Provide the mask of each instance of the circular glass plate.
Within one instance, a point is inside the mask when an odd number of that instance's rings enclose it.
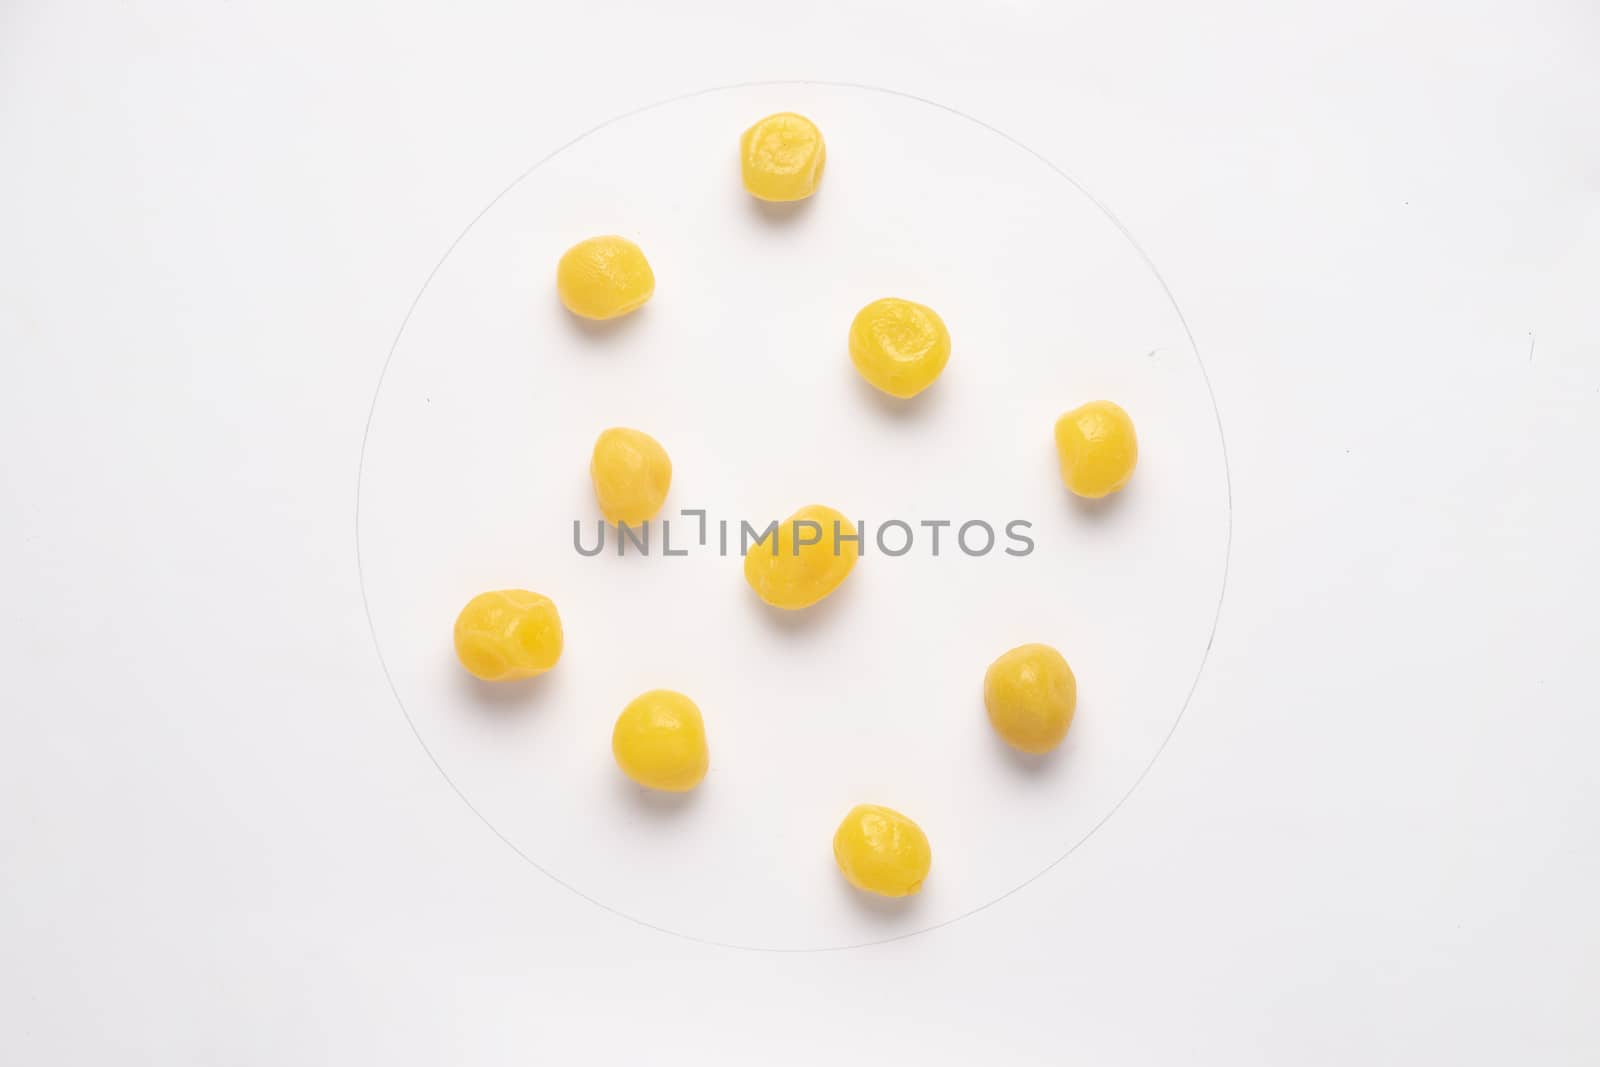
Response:
[[[1052,867],[1105,821],[1146,772],[1180,717],[1209,647],[1224,584],[1230,516],[1221,430],[1197,354],[1162,280],[1112,217],[1059,171],[995,130],[940,106],[886,91],[805,83],[744,86],[705,92],[640,110],[588,133],[530,170],[476,219],[429,279],[399,337],[375,397],[359,487],[359,550],[373,634],[398,699],[429,754],[475,811],[523,857],[582,896],[639,922],[700,940],[749,947],[814,950],[881,941],[946,923],[988,905]],[[759,527],[808,503],[825,503],[866,524],[866,553],[836,595],[805,614],[783,614],[759,603],[741,576],[739,522]],[[654,528],[649,553],[580,555],[598,534],[587,460],[596,435],[607,426],[634,426],[659,438],[674,459],[669,557]],[[566,624],[566,652],[554,672],[527,682],[491,687],[467,677],[452,657],[454,615],[476,592],[521,586],[553,597]],[[1065,745],[1043,760],[1016,756],[990,732],[980,693],[990,660],[1026,641],[1059,647],[1079,678],[1078,714]],[[657,686],[687,692],[705,712],[712,768],[699,790],[678,798],[645,793],[621,776],[609,752],[613,719],[629,698]],[[877,395],[851,369],[845,337],[855,311],[878,296],[901,296],[933,306],[949,326],[954,352],[939,382],[909,403]],[[933,841],[934,867],[920,896],[889,902],[852,892],[833,867],[831,833],[856,802],[887,804],[917,819]],[[1093,398],[1115,399],[1134,416],[1142,446],[1138,472],[1127,491],[1094,505],[1071,498],[1059,481],[1051,429],[1061,412]],[[655,298],[637,314],[600,326],[577,321],[557,303],[554,264],[569,244],[605,232],[637,240],[658,276]],[[813,117],[828,141],[821,192],[799,205],[765,206],[741,191],[737,137],[756,118],[784,109]],[[912,527],[912,550],[895,558],[879,552],[875,531],[896,519]],[[988,553],[966,554],[955,537],[967,522],[986,522],[997,537]],[[720,522],[731,523],[729,556],[719,553]]]

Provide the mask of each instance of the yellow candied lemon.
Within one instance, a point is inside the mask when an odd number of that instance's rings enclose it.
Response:
[[[776,530],[747,548],[744,566],[746,580],[763,602],[785,610],[801,609],[816,603],[834,591],[851,572],[859,555],[859,529],[834,508],[809,504],[778,524]]]
[[[604,320],[622,316],[640,307],[652,296],[655,286],[653,271],[638,245],[620,236],[598,236],[579,242],[562,255],[557,268],[557,283],[560,299],[568,310],[584,318]]]
[[[1063,482],[1072,493],[1084,498],[1102,498],[1125,487],[1133,475],[1137,463],[1138,447],[1133,423],[1127,412],[1113,402],[1101,400],[1087,403],[1062,415],[1055,425],[1054,434]]]
[[[1067,662],[1057,650],[1045,644],[1026,644],[1008,651],[990,665],[984,677],[984,699],[989,719],[996,732],[1012,747],[1026,753],[1041,754],[1054,749],[1066,735],[1074,716],[1077,690],[1075,677]]]
[[[660,510],[669,491],[672,469],[670,458],[664,448],[652,437],[638,430],[623,428],[610,428],[600,433],[593,450],[590,472],[600,510],[608,522],[634,526],[654,517]]]
[[[914,821],[897,811],[877,805],[857,805],[847,814],[834,835],[833,848],[836,863],[847,881],[855,888],[887,897],[904,897],[920,891],[931,867],[931,848],[927,837]]]
[[[485,681],[511,681],[542,674],[557,664],[563,648],[563,629],[555,604],[547,597],[526,590],[511,589],[484,593],[473,598],[461,611],[454,626],[454,645],[459,661],[468,672]]]
[[[740,137],[743,183],[746,190],[758,199],[777,202],[789,202],[805,199],[815,192],[822,176],[826,154],[823,138],[817,126],[804,116],[787,112],[767,116],[750,127]]]
[[[849,332],[849,352],[855,368],[866,381],[883,392],[902,399],[914,396],[930,386],[945,368],[951,351],[950,336],[942,320],[932,309],[911,301],[895,298],[885,298],[870,303],[855,316]]]
[[[700,710],[687,696],[671,690],[651,690],[631,701],[618,717],[613,732],[612,747],[616,763],[630,779],[642,786],[666,792],[685,792],[695,787],[707,773],[709,759],[703,720]]]

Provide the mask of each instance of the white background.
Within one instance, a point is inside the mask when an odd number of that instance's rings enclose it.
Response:
[[[732,4],[413,9],[391,5],[82,5],[11,4],[0,16],[0,413],[4,744],[0,746],[0,1058],[31,1063],[198,1063],[856,1062],[903,1053],[931,1062],[1154,1064],[1591,1063],[1600,1051],[1596,742],[1600,415],[1600,150],[1593,138],[1600,20],[1587,4],[1356,4],[1316,10],[1227,1],[1214,4],[817,5],[803,13]],[[368,636],[355,569],[356,458],[376,375],[420,282],[475,211],[539,157],[611,115],[707,85],[776,78],[870,82],[933,98],[991,122],[1058,163],[1113,208],[1163,269],[1205,354],[1228,439],[1234,493],[1232,566],[1216,642],[1187,715],[1153,771],[1111,821],[1068,861],[996,907],[934,932],[851,952],[780,954],[714,948],[644,929],[576,898],[509,851],[451,792],[398,713]]]

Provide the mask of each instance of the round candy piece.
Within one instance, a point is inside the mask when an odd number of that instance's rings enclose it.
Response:
[[[860,553],[859,529],[837,510],[821,505],[808,505],[778,524],[775,532],[747,547],[744,565],[745,578],[763,602],[782,609],[793,610],[808,607],[829,595],[848,577]]]
[[[526,590],[510,589],[480,594],[472,599],[459,614],[454,627],[454,644],[457,656],[463,667],[474,676],[487,681],[510,681],[536,676],[552,668],[558,662],[563,646],[563,628],[554,603],[547,597]]]
[[[915,396],[934,382],[946,366],[951,350],[950,336],[943,322],[931,308],[911,301],[895,298],[885,298],[870,303],[855,316],[849,332],[849,352],[855,368],[866,381],[883,392],[902,399]]]
[[[786,112],[767,116],[753,125],[742,134],[740,142],[743,184],[750,194],[764,201],[789,202],[805,199],[815,192],[822,175],[826,154],[824,141],[818,127],[804,116]]]
[[[709,761],[703,718],[697,706],[684,694],[664,689],[646,692],[629,703],[620,714],[614,727],[612,743],[614,758],[623,772],[638,785],[665,792],[685,792],[694,788],[706,774]]]
[[[624,428],[610,428],[600,434],[593,448],[590,472],[600,510],[608,522],[635,526],[658,515],[669,491],[672,469],[670,458],[658,441],[641,431]]]
[[[1056,747],[1066,735],[1074,716],[1077,690],[1075,677],[1064,657],[1051,646],[1040,644],[1026,644],[1008,651],[991,664],[984,677],[984,700],[991,726],[1009,745],[1025,753],[1042,754]]]
[[[1125,410],[1110,401],[1100,400],[1087,403],[1062,415],[1055,425],[1054,434],[1063,482],[1072,493],[1084,498],[1102,498],[1125,487],[1133,475],[1138,460],[1138,447],[1133,422]]]
[[[887,807],[865,804],[855,807],[846,815],[834,835],[833,848],[836,863],[847,881],[857,889],[887,897],[904,897],[920,891],[931,867],[931,848],[927,837],[918,825],[908,817]]]
[[[587,319],[604,320],[624,315],[640,307],[652,296],[656,284],[653,272],[640,247],[622,236],[597,236],[580,242],[566,251],[558,262],[557,275],[558,292],[563,305],[573,313]]]

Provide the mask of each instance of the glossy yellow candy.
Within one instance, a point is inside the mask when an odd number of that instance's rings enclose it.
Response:
[[[821,178],[825,162],[825,145],[819,129],[808,119],[795,113],[778,113],[761,119],[741,135],[741,155],[743,182],[747,191],[760,200],[786,202],[805,199],[814,193]]]
[[[652,690],[636,698],[625,707],[615,723],[612,744],[615,760],[624,773],[639,785],[666,792],[685,792],[695,787],[707,773],[709,758],[702,716],[697,706],[683,694],[668,690]]]
[[[454,627],[454,643],[457,656],[463,667],[476,677],[489,681],[506,681],[532,677],[553,668],[560,656],[563,646],[563,629],[556,607],[549,598],[526,590],[512,589],[480,594],[472,599],[459,614]]]
[[[836,863],[847,881],[855,888],[887,897],[904,897],[920,891],[931,867],[931,847],[925,834],[915,822],[899,812],[878,805],[858,805],[847,814],[834,835],[833,848]]]
[[[560,299],[567,309],[584,318],[599,320],[611,319],[632,312],[650,299],[656,286],[653,272],[641,249],[634,243],[620,236],[599,236],[582,241],[565,251],[558,264],[557,283]]]
[[[593,449],[590,472],[600,510],[608,522],[636,526],[655,516],[661,509],[669,490],[672,471],[671,461],[663,447],[655,439],[640,431],[626,428],[612,428],[601,432]]]
[[[1138,449],[1133,423],[1127,412],[1113,402],[1101,400],[1085,404],[1062,415],[1056,424],[1054,432],[1062,479],[1070,491],[1081,497],[1100,498],[1122,489],[1131,480],[1137,463]]]
[[[832,593],[851,572],[859,555],[858,528],[841,513],[829,507],[810,504],[779,523],[776,533],[748,547],[744,563],[745,579],[765,603],[784,609],[800,609],[814,604]]]
[[[883,392],[899,398],[910,398],[930,386],[947,365],[951,348],[949,333],[939,316],[929,307],[903,299],[885,298],[870,303],[855,316],[849,332],[849,351],[854,366],[864,379]]]
[[[1064,657],[1052,647],[1041,644],[1028,644],[1013,649],[996,659],[987,670],[984,681],[984,699],[989,719],[996,732],[1011,746],[1026,753],[1041,754],[1055,748],[1066,735],[1074,715],[1076,700],[1076,679]]]

